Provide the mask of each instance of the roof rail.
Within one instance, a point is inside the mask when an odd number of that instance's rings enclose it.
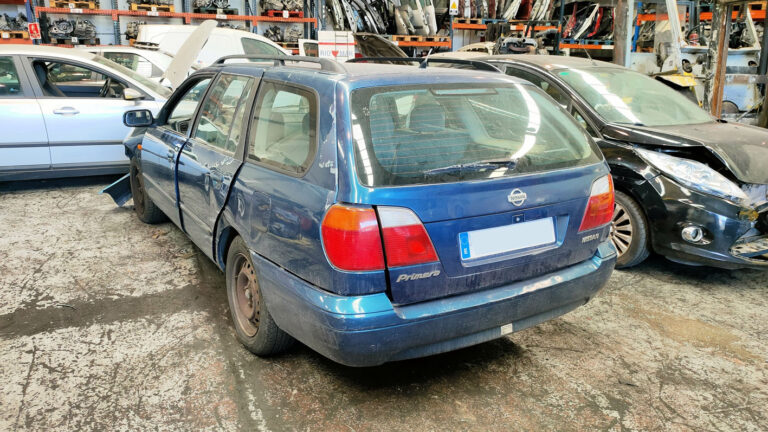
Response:
[[[375,63],[382,62],[419,62],[419,68],[426,68],[429,63],[441,63],[466,65],[478,70],[494,72],[501,72],[498,68],[486,62],[474,60],[457,59],[447,58],[436,58],[428,56],[423,58],[401,57],[364,57],[351,59],[346,62],[350,63],[369,62]]]
[[[344,74],[348,73],[347,69],[340,63],[331,59],[314,57],[298,56],[285,56],[263,55],[228,55],[220,58],[212,64],[223,64],[228,60],[232,59],[255,60],[273,61],[275,66],[285,66],[285,62],[306,62],[318,64],[321,66],[321,70]]]

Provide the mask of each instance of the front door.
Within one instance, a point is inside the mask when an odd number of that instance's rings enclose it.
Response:
[[[84,64],[47,59],[32,59],[30,59],[40,93],[38,99],[43,115],[49,140],[52,169],[124,166],[128,165],[122,142],[130,129],[121,123],[124,112],[131,109],[147,109],[157,113],[157,102],[148,100],[129,101],[123,99],[123,90],[129,86],[115,77]]]
[[[212,76],[202,76],[196,81],[187,82],[177,91],[161,114],[156,127],[148,128],[142,141],[141,160],[141,173],[147,193],[156,205],[177,225],[181,226],[180,216],[177,204],[176,171],[177,156],[189,136],[196,110],[206,91],[212,79]]]
[[[178,179],[180,206],[184,229],[190,237],[209,257],[213,257],[213,233],[218,216],[226,201],[232,181],[243,160],[242,152],[245,124],[244,117],[249,113],[257,81],[254,77],[226,74],[221,74],[207,94],[200,108],[197,123],[192,137],[183,148],[178,160]]]
[[[0,178],[9,172],[46,170],[50,168],[51,162],[48,146],[48,139],[41,110],[29,84],[17,59],[10,56],[0,56],[0,118],[3,127],[0,133]]]

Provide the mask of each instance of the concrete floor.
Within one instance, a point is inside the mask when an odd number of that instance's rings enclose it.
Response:
[[[346,431],[407,430],[767,430],[768,424],[768,287],[765,273],[685,267],[655,257],[632,271],[616,271],[606,290],[588,305],[564,317],[493,342],[442,355],[367,369],[350,369],[331,362],[300,345],[281,357],[264,359],[251,355],[236,342],[229,316],[222,274],[171,224],[148,226],[139,222],[129,208],[116,208],[107,196],[96,195],[108,179],[91,180],[35,182],[0,186],[0,430],[321,430]]]

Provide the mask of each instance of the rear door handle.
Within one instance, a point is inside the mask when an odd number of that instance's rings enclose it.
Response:
[[[66,107],[62,107],[53,110],[53,113],[59,115],[75,115],[80,113],[81,112],[73,107],[69,107],[65,106]]]
[[[175,156],[175,152],[169,150],[167,153],[166,158],[167,160],[171,162],[174,160]]]

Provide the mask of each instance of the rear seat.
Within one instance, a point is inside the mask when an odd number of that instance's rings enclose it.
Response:
[[[446,113],[441,105],[435,103],[420,105],[414,108],[410,116],[409,129],[396,129],[394,120],[390,112],[385,110],[372,110],[370,120],[372,140],[377,159],[383,168],[393,174],[402,176],[412,174],[420,177],[424,171],[456,164],[461,162],[472,140],[466,132],[446,128]]]

